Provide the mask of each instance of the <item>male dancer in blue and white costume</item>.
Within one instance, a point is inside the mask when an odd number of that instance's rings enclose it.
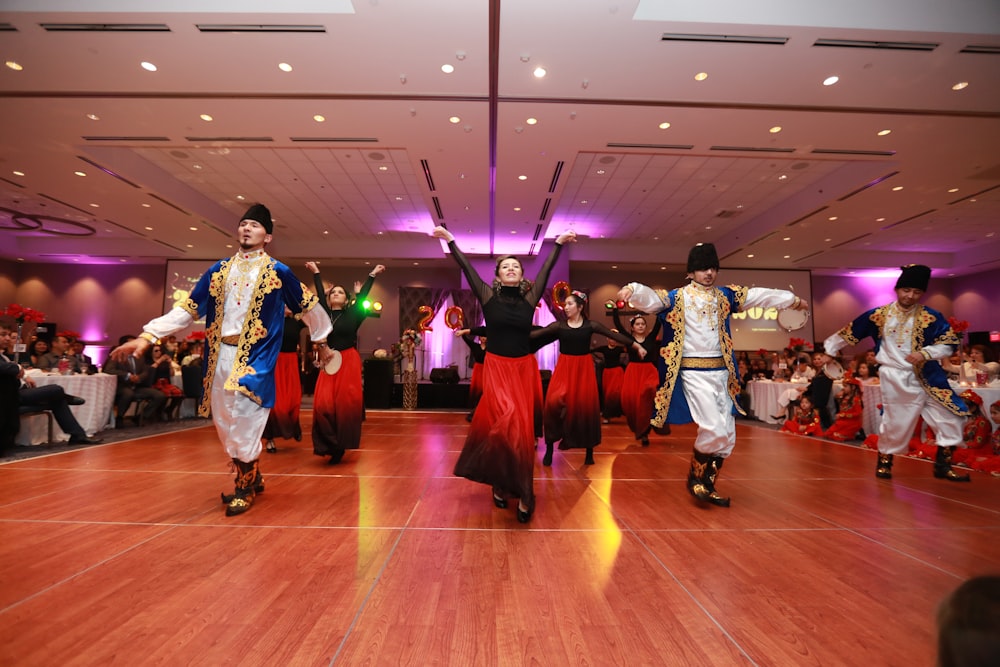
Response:
[[[237,234],[240,250],[232,257],[219,261],[203,274],[187,300],[166,314],[147,323],[139,337],[113,350],[111,357],[125,361],[129,355],[141,355],[147,347],[162,338],[187,327],[202,316],[206,317],[205,393],[198,414],[208,417],[210,409],[220,439],[237,470],[234,494],[223,494],[227,516],[241,514],[250,508],[257,493],[263,491],[263,481],[258,466],[262,434],[275,398],[274,371],[282,340],[285,306],[309,326],[311,340],[319,345],[323,362],[333,358],[325,339],[331,330],[330,320],[314,295],[303,285],[287,266],[270,257],[263,248],[272,240],[273,223],[268,208],[255,203],[240,220]]]
[[[918,419],[922,417],[935,433],[938,446],[935,460],[934,477],[967,483],[970,479],[967,474],[956,473],[951,467],[952,454],[957,446],[964,447],[963,426],[968,410],[964,402],[949,385],[939,361],[950,356],[961,342],[941,312],[918,304],[928,287],[931,269],[922,265],[904,266],[895,286],[897,300],[890,304],[867,311],[824,341],[825,354],[832,356],[847,345],[857,345],[862,338],[870,337],[874,340],[883,400],[883,414],[878,441],[879,456],[876,471],[876,477],[890,479],[894,454],[905,454]]]
[[[656,395],[654,417],[650,420],[655,429],[666,423],[681,424],[694,421],[698,427],[687,485],[689,492],[699,500],[723,507],[730,506],[730,498],[721,496],[715,490],[716,477],[725,459],[732,453],[735,443],[734,411],[743,412],[736,399],[741,391],[730,329],[730,314],[753,307],[806,310],[809,303],[789,291],[738,286],[714,287],[720,263],[713,244],[700,244],[690,250],[687,266],[689,284],[682,288],[668,291],[656,290],[638,283],[629,283],[619,291],[618,298],[647,313],[656,313],[662,322],[663,338],[660,369],[661,385]]]

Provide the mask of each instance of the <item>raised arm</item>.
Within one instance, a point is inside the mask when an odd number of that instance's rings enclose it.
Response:
[[[629,336],[626,336],[620,333],[612,331],[599,321],[594,320],[590,320],[595,333],[599,334],[623,344],[626,348],[631,347],[637,351],[641,358],[645,358],[646,352],[645,348],[639,343]]]
[[[470,287],[481,304],[485,304],[492,296],[492,290],[489,284],[483,281],[476,272],[469,261],[456,245],[454,236],[448,229],[442,226],[437,226],[431,234],[436,238],[446,241],[453,257],[465,275]]]
[[[356,298],[358,302],[362,301],[368,294],[374,283],[376,276],[385,271],[385,266],[381,264],[377,264],[369,274],[366,281],[359,290],[356,290]]]
[[[554,247],[540,269],[532,287],[525,298],[531,305],[535,305],[539,302],[548,282],[549,277],[564,244],[568,243],[577,242],[576,232],[570,231],[562,234],[556,239]]]
[[[313,261],[305,262],[305,267],[312,273],[314,281],[314,286],[319,302],[323,309],[330,316],[331,312],[327,302],[327,296],[318,265]]]

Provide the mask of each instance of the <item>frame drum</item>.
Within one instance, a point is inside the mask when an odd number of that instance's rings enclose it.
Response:
[[[340,351],[336,350],[332,350],[333,356],[323,367],[324,372],[330,375],[335,375],[340,369],[342,361],[342,355]]]
[[[789,332],[795,331],[803,328],[809,320],[809,310],[794,310],[788,309],[779,311],[776,320],[780,327]]]
[[[844,373],[844,369],[838,362],[831,360],[824,365],[823,370],[825,375],[834,381],[842,379]]]

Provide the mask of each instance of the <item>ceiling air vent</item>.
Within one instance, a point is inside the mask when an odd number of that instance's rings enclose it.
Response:
[[[197,29],[202,32],[209,33],[227,32],[246,33],[326,33],[325,26],[321,25],[291,25],[269,24],[196,24]]]
[[[0,22],[0,31],[17,31],[13,24],[5,22]]]
[[[290,141],[294,142],[317,143],[369,143],[378,142],[378,138],[364,137],[290,137]]]
[[[859,48],[893,50],[926,51],[933,51],[940,45],[936,43],[864,40],[834,39],[829,39],[821,38],[814,42],[813,46],[848,48]]]
[[[214,142],[237,143],[260,142],[272,142],[275,140],[270,137],[232,137],[222,136],[220,137],[185,137],[185,141],[196,142]]]
[[[44,30],[52,32],[124,32],[170,32],[170,28],[165,24],[151,24],[129,23],[114,24],[100,23],[41,23],[40,25]]]
[[[166,142],[171,140],[167,137],[149,136],[83,136],[82,139],[86,141],[125,141],[148,142]]]
[[[428,187],[431,192],[435,191],[435,187],[428,161],[426,159],[422,159],[420,162]]]
[[[865,156],[883,156],[887,157],[895,155],[896,151],[857,150],[845,149],[813,149],[810,153],[817,154],[848,155]]]
[[[607,145],[608,148],[627,148],[644,149],[667,150],[689,150],[693,149],[693,145],[679,145],[657,144],[643,144],[616,142],[609,142]]]
[[[961,49],[960,53],[991,54],[995,55],[1000,54],[1000,45],[976,45],[970,44]]]
[[[663,33],[661,41],[707,42],[724,43],[763,44],[779,45],[783,45],[790,39],[786,37],[743,35],[705,34],[673,33]]]
[[[796,148],[768,147],[750,147],[728,146],[711,146],[709,150],[718,151],[756,152],[773,153],[793,153]]]
[[[558,161],[555,168],[550,184],[548,192],[552,193],[556,190],[557,184],[564,166],[564,161]]]
[[[879,177],[869,182],[839,198],[838,201],[844,201],[892,177],[899,174],[899,171],[895,171]]]

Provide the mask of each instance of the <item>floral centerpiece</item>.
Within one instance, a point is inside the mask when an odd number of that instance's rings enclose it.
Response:
[[[404,347],[411,345],[415,347],[422,345],[422,338],[419,332],[413,329],[406,329],[403,333],[400,339],[400,345]]]
[[[788,347],[794,351],[797,355],[806,350],[812,350],[813,346],[812,344],[804,339],[795,337],[790,337]]]
[[[14,347],[15,359],[16,363],[20,361],[20,353],[24,351],[23,332],[24,323],[40,323],[45,321],[45,316],[42,312],[16,304],[9,304],[4,310],[2,314],[15,320],[17,324],[16,338]]]
[[[186,338],[187,341],[192,342],[198,341],[202,341],[206,340],[206,331],[202,330],[191,332]]]
[[[57,331],[56,336],[60,337],[64,337],[71,342],[77,341],[80,337],[80,333],[72,330],[65,330]]]

